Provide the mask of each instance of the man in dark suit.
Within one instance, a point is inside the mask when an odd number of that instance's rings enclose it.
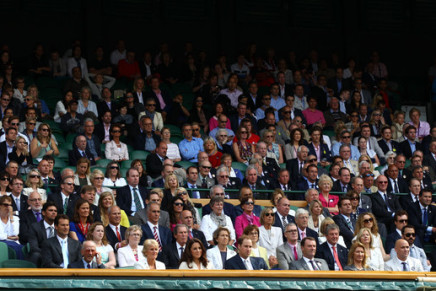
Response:
[[[309,213],[306,209],[299,208],[296,212],[295,217],[295,222],[297,226],[298,234],[298,239],[300,242],[303,238],[308,237],[312,237],[316,239],[318,246],[318,233],[315,231],[309,228],[308,229]]]
[[[68,237],[70,229],[69,224],[69,217],[63,214],[61,214],[56,217],[54,224],[55,224],[56,235],[54,237],[50,238],[43,242],[42,251],[43,256],[42,259],[42,267],[47,268],[64,268],[64,269],[68,267],[69,262],[74,262],[80,260],[81,256],[81,249],[80,242],[76,240],[72,239]]]
[[[367,211],[365,212],[372,212],[372,205],[371,198],[363,193],[364,186],[362,177],[353,177],[350,182],[351,188],[354,193],[358,194],[359,198],[359,204],[358,208],[362,208],[363,209]]]
[[[408,226],[409,216],[406,210],[400,210],[395,213],[394,218],[395,230],[388,235],[386,239],[386,244],[385,249],[387,254],[389,254],[394,247],[395,243],[398,239],[402,238],[402,230],[407,224]],[[415,245],[421,248],[422,248],[422,244],[417,236],[415,240]]]
[[[97,206],[93,204],[95,199],[96,192],[96,188],[94,186],[90,185],[83,185],[80,191],[80,198],[89,202],[90,206],[90,210],[93,217],[94,222],[99,221],[101,222],[100,210]],[[77,203],[78,199],[73,203],[75,204],[69,204],[67,209],[67,213],[66,214],[71,218],[69,219],[73,220],[75,208]]]
[[[142,78],[146,79],[147,80],[149,79],[156,73],[157,69],[156,65],[153,64],[152,60],[152,56],[150,51],[145,51],[143,55],[143,59],[140,63],[139,61],[139,67],[141,74]]]
[[[409,169],[405,168],[406,159],[405,155],[401,154],[398,154],[395,159],[395,167],[396,165],[399,171],[399,172],[398,176],[403,178],[404,180],[409,181],[412,175],[411,171]]]
[[[346,114],[340,111],[340,107],[339,100],[337,97],[331,97],[330,100],[329,105],[329,109],[323,112],[324,117],[326,122],[325,125],[326,129],[333,129],[336,123],[336,122],[341,121],[345,123],[349,120]]]
[[[436,171],[436,140],[432,140],[429,147],[429,154],[425,155],[423,162],[423,165],[428,166],[432,168],[435,173]]]
[[[333,183],[333,187],[332,190],[334,192],[342,192],[347,193],[351,188],[350,182],[351,178],[351,174],[349,169],[346,167],[342,167],[339,171],[339,179]]]
[[[16,128],[14,127],[10,127],[6,129],[5,136],[5,141],[1,142],[0,145],[0,166],[3,170],[8,160],[9,162],[8,155],[12,150],[15,145],[15,141],[17,137],[18,132]]]
[[[262,142],[259,142],[256,147],[257,153],[261,155],[262,161],[262,166],[263,174],[271,179],[276,179],[278,173],[280,169],[280,168],[275,159],[267,157],[267,147],[266,143]]]
[[[318,271],[316,270],[328,271],[329,267],[327,263],[324,259],[318,258],[314,258],[317,250],[317,245],[318,241],[311,237],[305,237],[301,242],[302,258],[296,261],[291,261],[289,268],[291,270],[307,270]]]
[[[70,176],[66,176],[61,183],[61,191],[56,193],[50,194],[47,199],[48,201],[52,201],[56,204],[59,214],[67,214],[68,209],[73,209],[77,199],[79,199],[79,195],[74,194],[74,179]]]
[[[188,241],[188,229],[186,225],[182,224],[177,224],[173,231],[175,241],[171,243],[164,246],[159,258],[157,259],[164,263],[167,269],[178,269],[180,260],[185,249]]]
[[[306,159],[308,155],[308,150],[306,146],[300,146],[297,151],[297,158],[295,159],[287,160],[286,164],[286,168],[289,172],[291,176],[291,181],[298,181],[303,175],[303,169]]]
[[[408,209],[411,204],[413,204],[418,203],[419,199],[419,195],[421,191],[421,185],[419,180],[415,178],[411,178],[409,182],[409,191],[402,193],[407,193],[407,195],[401,195],[399,198],[400,205],[401,205],[403,209]]]
[[[106,267],[105,266],[102,262],[101,256],[97,251],[97,247],[95,242],[91,240],[86,240],[85,242],[84,240],[81,250],[81,254],[82,256],[80,260],[73,262],[68,265],[68,268],[74,268],[95,269],[103,269]],[[95,262],[94,260],[95,257]]]
[[[97,108],[98,114],[101,120],[103,120],[106,112],[110,112],[111,116],[115,116],[117,113],[117,108],[116,104],[113,99],[112,93],[110,89],[106,87],[105,86],[102,90],[102,98],[103,100],[97,103]]]
[[[105,227],[105,231],[107,239],[110,245],[111,245],[115,252],[120,248],[126,246],[127,242],[125,237],[125,233],[127,229],[126,227],[120,225],[121,219],[121,210],[118,206],[114,205],[108,209],[109,224]]]
[[[147,98],[151,98],[150,97],[154,99],[157,105],[156,109],[159,113],[171,107],[172,101],[171,96],[165,89],[161,89],[160,86],[160,82],[159,77],[155,76],[153,76],[150,81],[150,90],[145,94]],[[157,94],[161,95],[166,106],[162,106],[163,103],[160,103],[159,98],[158,100]]]
[[[419,195],[419,203],[410,204],[407,210],[409,217],[409,224],[415,226],[417,236],[422,243],[427,242],[434,241],[436,230],[436,206],[432,205],[432,191],[427,189],[423,189]]]
[[[19,215],[20,212],[25,211],[28,209],[28,196],[22,194],[23,188],[24,183],[22,178],[20,176],[16,176],[11,179],[9,187],[11,188],[11,194],[10,196],[12,200],[12,205],[14,213],[14,214]]]
[[[139,185],[139,173],[136,169],[130,168],[126,174],[126,178],[128,185],[117,189],[116,202],[119,207],[126,212],[127,216],[132,217],[134,216],[136,211],[142,209],[146,206],[145,201],[147,196],[148,190],[144,187]]]
[[[388,126],[384,126],[381,130],[382,140],[381,138],[378,142],[379,146],[382,150],[385,155],[388,151],[399,152],[400,150],[399,142],[392,140],[392,131],[390,127]]]
[[[101,116],[101,122],[95,125],[95,133],[100,141],[103,143],[106,143],[110,141],[110,131],[112,118],[113,114],[109,111],[105,111],[102,115],[98,115]]]
[[[327,262],[329,270],[337,271],[342,270],[347,264],[348,254],[348,250],[344,247],[338,244],[337,244],[339,237],[339,228],[336,224],[328,225],[326,230],[327,236],[326,234],[327,241],[320,245],[321,246],[317,249],[316,256],[318,258],[323,259]]]
[[[250,119],[252,123],[252,124],[256,124],[256,120],[251,115],[247,114],[247,105],[243,103],[238,103],[237,109],[237,113],[230,115],[229,118],[231,126],[231,129],[236,133],[241,124],[241,121],[246,118]]]
[[[388,184],[387,191],[390,193],[407,193],[408,191],[408,186],[406,180],[401,177],[399,177],[399,171],[397,167],[393,164],[391,164],[385,172],[386,177],[387,176],[388,180]]]
[[[290,116],[292,120],[297,116],[301,117],[303,124],[305,124],[307,123],[303,114],[302,115],[302,110],[299,109],[294,106],[295,98],[296,97],[292,95],[288,95],[285,99],[286,105],[289,106],[291,116]],[[299,87],[302,95],[303,93],[304,95],[303,87],[302,85],[298,85],[295,87]]]
[[[339,94],[342,90],[351,88],[351,83],[349,79],[344,79],[343,76],[343,69],[339,66],[336,70],[335,77],[329,79],[328,82],[327,87],[333,89],[334,91],[335,96],[339,96]]]
[[[318,189],[318,169],[316,165],[312,164],[305,164],[302,171],[304,176],[301,178],[297,184],[297,189],[302,191],[306,191],[306,190],[311,188],[319,190]],[[301,200],[303,199],[298,199]]]
[[[266,263],[263,258],[255,257],[251,257],[250,255],[252,247],[252,241],[248,236],[242,235],[237,239],[238,245],[238,255],[236,255],[225,262],[224,269],[229,270],[268,270],[268,267]]]
[[[57,208],[53,201],[47,201],[42,208],[43,220],[31,224],[28,230],[28,240],[30,247],[30,252],[28,260],[32,262],[40,268],[42,259],[42,246],[44,241],[50,238],[55,236],[55,232],[54,221],[57,215]]]
[[[225,189],[220,185],[214,185],[210,190],[209,196],[211,200],[215,196],[225,197]],[[234,223],[236,216],[234,210],[234,206],[228,202],[224,202],[224,204],[223,213],[231,218],[232,222]],[[202,214],[203,216],[211,213],[211,209],[210,204],[206,204],[203,208],[202,210]]]
[[[159,204],[161,207],[160,215],[159,219],[158,224],[165,227],[170,228],[170,223],[168,211],[162,210],[162,198],[160,198],[159,193],[154,191],[155,190],[151,190],[146,200],[146,205],[147,205],[151,202],[155,202]],[[145,208],[140,210],[135,213],[135,218],[139,219],[141,223],[142,224],[146,224],[148,220],[147,207]]]
[[[384,223],[388,231],[388,232],[393,230],[393,216],[396,211],[401,210],[401,206],[397,197],[387,192],[387,185],[388,181],[385,175],[380,175],[377,179],[376,184],[378,188],[377,192],[371,194],[372,206],[373,213],[376,217],[379,223]]]
[[[273,188],[274,189],[278,188],[284,191],[290,191],[295,189],[295,185],[294,184],[292,180],[291,182],[289,171],[286,169],[280,169],[280,172],[279,170],[277,181],[274,181]],[[289,193],[287,193],[288,198],[291,198]],[[291,199],[294,200],[298,200],[296,199]]]
[[[422,152],[422,148],[420,143],[415,141],[416,137],[416,128],[412,125],[407,127],[405,131],[405,135],[407,139],[400,143],[400,152],[408,159],[410,159],[415,151],[417,150],[421,150]]]
[[[245,179],[243,185],[249,187],[253,192],[254,198],[257,199],[269,199],[268,194],[269,193],[261,192],[256,192],[256,190],[267,190],[267,189],[261,182],[259,178],[258,180],[259,174],[255,166],[253,165],[249,165],[251,166],[248,166],[245,172]]]
[[[351,217],[352,209],[351,202],[350,198],[346,197],[341,197],[338,203],[339,211],[339,215],[334,215],[333,219],[338,226],[341,234],[348,249],[351,247],[352,241],[354,234],[355,225],[356,221]]]
[[[140,244],[142,245],[146,239],[156,239],[159,245],[159,252],[161,252],[164,246],[171,244],[172,240],[172,235],[170,229],[165,227],[158,224],[160,215],[160,205],[156,202],[150,202],[147,208],[148,219],[147,223],[142,225],[141,228],[143,232],[143,235],[141,239]]]
[[[153,178],[154,179],[156,179],[161,173],[163,169],[163,161],[169,157],[166,156],[168,147],[166,143],[164,142],[160,142],[158,146],[156,148],[156,152],[148,155],[146,159],[146,164],[147,174]]]
[[[42,202],[41,195],[36,191],[29,194],[28,203],[31,209],[25,209],[21,211],[19,215],[20,219],[20,229],[19,233],[20,233],[19,239],[21,244],[25,245],[29,240],[29,231],[30,225],[36,222],[39,222],[43,220],[43,216],[41,212],[42,208]]]
[[[198,230],[193,228],[194,224],[194,214],[190,211],[192,210],[183,210],[181,214],[181,222],[187,226],[188,226],[188,240],[194,238],[196,238],[200,240],[207,249],[208,245],[204,234],[201,230]]]
[[[90,161],[91,165],[92,166],[96,165],[96,162],[93,155],[91,153],[87,147],[87,142],[85,136],[81,135],[80,135],[76,137],[75,145],[76,143],[77,148],[73,148],[73,149],[69,151],[69,165],[74,166],[76,166],[79,159],[83,157],[88,159]]]
[[[275,219],[274,226],[279,227],[284,231],[285,228],[287,224],[292,222],[295,223],[295,220],[293,216],[289,215],[290,208],[290,204],[289,200],[285,197],[281,197],[277,202],[277,210],[275,214]]]

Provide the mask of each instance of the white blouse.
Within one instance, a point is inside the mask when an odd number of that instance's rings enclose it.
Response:
[[[103,186],[114,187],[121,187],[127,185],[126,180],[124,178],[120,178],[115,181],[115,183],[109,178],[105,177],[103,182]]]
[[[14,216],[13,218],[13,222],[11,222],[10,217],[7,222],[8,223],[4,223],[4,222],[0,220],[0,240],[8,240],[7,237],[10,236],[18,236],[19,234],[19,218],[18,216]],[[19,243],[18,241],[15,242]]]
[[[168,149],[167,150],[167,157],[172,160],[177,159],[181,159],[181,158],[178,145],[174,143],[169,143],[171,144],[167,144]]]

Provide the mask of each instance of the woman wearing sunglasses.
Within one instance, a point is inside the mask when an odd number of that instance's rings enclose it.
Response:
[[[6,171],[2,171],[1,173],[0,171],[0,196],[10,195],[11,192],[10,191],[9,184],[10,186],[10,175]]]
[[[260,219],[253,213],[254,205],[255,203],[254,198],[249,197],[245,197],[241,199],[241,201],[240,205],[243,210],[243,213],[237,217],[236,216],[235,225],[236,238],[237,238],[243,234],[244,230],[248,225],[252,225],[261,226]]]
[[[21,252],[22,246],[18,243],[19,237],[19,226],[20,222],[18,217],[13,215],[12,198],[8,196],[1,196],[0,199],[0,242],[6,243],[9,247],[13,248],[16,253],[18,259],[24,259],[22,251]]]
[[[356,222],[355,231],[355,235],[357,236],[360,232],[361,229],[366,228],[370,230],[370,232],[372,239],[372,248],[377,249],[379,250],[382,255],[383,260],[386,261],[390,259],[390,255],[386,253],[384,249],[383,244],[381,237],[379,233],[379,229],[377,221],[375,217],[372,213],[368,212],[359,215]],[[355,236],[355,240],[357,240]]]
[[[105,178],[103,182],[103,186],[112,187],[121,187],[127,185],[125,179],[121,177],[120,171],[118,163],[114,162],[112,162],[107,165],[106,169]]]
[[[36,137],[31,142],[30,146],[31,152],[31,156],[35,158],[39,161],[41,160],[43,156],[48,155],[55,155],[55,156],[59,155],[59,151],[55,141],[54,140],[51,135],[51,130],[49,125],[43,122],[38,128]]]
[[[25,184],[27,187],[23,189],[23,194],[27,196],[28,196],[33,192],[37,191],[40,195],[42,199],[43,203],[47,200],[47,197],[46,190],[42,188],[44,185],[43,181],[39,172],[37,169],[33,169],[28,173],[27,178]]]
[[[129,160],[129,156],[128,149],[126,144],[120,141],[121,133],[122,135],[122,130],[121,126],[117,124],[113,124],[110,129],[110,132],[112,139],[110,142],[106,144],[105,151],[105,157],[110,160],[112,160],[115,162],[119,162],[127,160]]]
[[[18,136],[12,151],[8,156],[10,161],[14,161],[18,163],[22,168],[26,168],[32,165],[33,165],[33,160],[28,150],[28,143],[24,137],[20,136]]]

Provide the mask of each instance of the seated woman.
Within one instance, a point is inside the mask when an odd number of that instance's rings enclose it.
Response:
[[[403,135],[403,128],[405,124],[405,112],[401,111],[396,111],[395,110],[393,123],[391,127],[392,133],[392,139],[398,141]]]
[[[227,167],[229,174],[230,179],[233,178],[237,178],[240,180],[241,184],[244,178],[240,170],[233,168],[232,167],[232,156],[229,154],[223,154],[223,155],[221,158],[221,164]]]
[[[210,163],[212,164],[212,167],[217,168],[221,163],[221,158],[223,154],[219,151],[218,152],[217,146],[214,139],[210,137],[206,137],[204,140],[204,144],[203,144],[205,152],[208,155]]]
[[[112,162],[108,164],[106,168],[105,178],[103,182],[103,186],[114,187],[122,187],[126,185],[127,185],[125,179],[121,177],[120,170],[119,166],[117,162]]]
[[[207,259],[211,265],[211,269],[222,270],[224,266],[226,260],[231,258],[237,254],[229,244],[230,240],[230,232],[227,228],[223,227],[218,227],[213,233],[213,240],[215,246],[207,250]]]
[[[83,87],[81,90],[80,98],[78,101],[78,107],[77,112],[83,115],[84,115],[85,119],[87,117],[93,118],[91,119],[96,120],[98,117],[98,112],[96,104],[91,99],[91,89],[88,87]]]
[[[380,165],[380,161],[375,151],[371,149],[367,148],[367,138],[366,138],[362,136],[358,138],[358,148],[360,155],[366,155],[370,157],[372,162],[377,166]]]
[[[157,258],[159,251],[159,245],[157,241],[153,239],[147,239],[146,241],[145,239],[143,246],[142,253],[145,259],[146,260],[136,262],[134,263],[134,267],[135,269],[158,270],[165,270],[166,268],[165,264],[162,262],[157,260]]]
[[[201,207],[201,204],[197,204],[197,207],[196,206],[189,196],[187,190],[183,187],[179,187],[177,190],[177,196],[178,196],[183,199],[184,206],[184,210],[190,210],[193,215],[193,228],[195,229],[199,229],[200,227],[201,221],[201,217],[198,211],[198,207]]]
[[[140,159],[136,159],[131,162],[130,168],[134,168],[138,170],[139,176],[139,185],[145,187],[149,187],[149,185],[146,172],[144,166],[143,167],[143,163]]]
[[[362,243],[364,246],[367,259],[367,265],[372,269],[376,271],[383,271],[384,269],[384,263],[383,256],[380,250],[380,248],[375,248],[373,244],[373,237],[371,233],[370,229],[364,227],[359,230],[356,237],[356,241]]]
[[[271,129],[266,129],[268,130],[264,131],[262,141],[266,142],[267,148],[267,156],[275,159],[278,164],[284,163],[284,159],[282,150],[281,145],[275,142],[276,134],[275,130]]]
[[[365,250],[365,246],[361,243],[360,242],[356,242],[354,243],[353,243],[348,254],[348,261],[347,266],[344,267],[344,270],[351,271],[370,271],[373,269],[369,267],[368,267],[366,262],[367,260],[367,255]]]
[[[127,160],[129,160],[129,156],[128,149],[126,144],[120,141],[121,133],[121,126],[117,124],[113,124],[110,129],[110,132],[112,139],[109,143],[106,144],[105,149],[105,155],[106,159],[109,159],[114,161],[115,162],[119,162]]]
[[[74,215],[72,221],[70,221],[70,237],[74,239],[79,240],[82,244],[86,237],[90,227],[93,222],[93,216],[90,210],[91,206],[88,201],[81,198],[79,198],[76,202],[74,211]]]
[[[0,174],[0,197],[2,196],[6,196],[10,195],[10,175],[9,173],[5,171],[1,171]]]
[[[179,195],[175,196],[177,197],[173,197],[172,201],[171,206],[169,209],[170,225],[171,231],[173,231],[176,225],[182,223],[181,218],[181,214],[185,207],[185,205],[183,201],[183,198]]]
[[[46,123],[42,123],[38,128],[36,137],[32,140],[30,145],[31,153],[32,157],[33,157],[39,161],[46,155],[55,155],[55,156],[59,155],[59,151],[55,141],[52,137],[51,132],[50,126]]]
[[[20,136],[18,136],[15,142],[15,146],[13,147],[12,152],[8,154],[9,161],[13,161],[17,162],[20,167],[20,173],[24,173],[23,169],[27,169],[33,165],[33,160],[31,155],[28,150],[28,144],[24,137]]]
[[[339,213],[338,207],[337,205],[339,201],[339,197],[338,196],[329,194],[333,186],[333,182],[329,176],[322,174],[324,175],[321,175],[318,182],[318,186],[320,190],[320,192],[319,199],[323,206],[327,208],[331,214],[335,215]]]
[[[98,169],[94,169],[90,175],[90,179],[91,185],[95,187],[96,191],[95,197],[94,200],[94,205],[98,206],[99,199],[101,194],[105,192],[111,192],[113,191],[109,188],[103,186],[104,175],[102,171]]]
[[[101,261],[107,269],[114,269],[116,265],[116,260],[113,248],[108,242],[105,232],[105,226],[100,222],[94,222],[91,226],[86,237],[87,240],[91,240],[95,242],[97,247],[97,252],[99,252],[101,257]]]
[[[194,238],[189,240],[183,253],[181,257],[179,269],[182,270],[202,270],[209,269],[209,263],[206,254],[206,249],[198,238]]]
[[[119,267],[123,267],[132,266],[139,262],[144,262],[146,259],[143,254],[143,246],[139,245],[142,235],[142,231],[140,226],[136,225],[133,225],[127,229],[125,233],[125,237],[127,244],[127,246],[118,249],[117,254],[117,259]]]
[[[249,133],[247,128],[243,126],[240,126],[236,132],[237,142],[233,142],[232,146],[235,157],[238,162],[244,163],[248,165],[249,160],[251,159],[252,155],[255,151],[254,145],[247,142],[248,136]]]
[[[165,177],[164,190],[164,194],[162,202],[161,209],[168,211],[171,207],[172,209],[172,199],[177,196],[177,190],[179,187],[179,183],[176,175],[172,174],[170,174]]]
[[[11,196],[1,196],[0,199],[0,242],[6,243],[9,247],[13,248],[17,256],[17,259],[24,259],[22,251],[22,247],[19,243],[19,223],[20,225],[19,217],[13,215],[12,200]]]
[[[380,172],[374,169],[374,165],[371,158],[366,154],[364,154],[360,156],[358,162],[360,168],[362,168],[361,173],[363,173],[367,171],[371,171],[374,175],[374,181],[380,174]],[[364,161],[368,163],[369,164],[369,168],[367,169],[363,169],[361,165],[361,162]]]
[[[111,207],[115,205],[114,199],[113,196],[112,191],[106,191],[108,192],[103,192],[100,196],[99,203],[98,201],[98,206],[103,225],[106,227],[109,223],[108,210]],[[130,227],[130,223],[128,218],[124,210],[120,209],[121,215],[121,220],[120,225],[126,227],[126,228]]]
[[[85,185],[90,185],[91,183],[89,178],[90,172],[90,161],[85,157],[81,157],[78,161],[77,163],[76,170],[74,177],[74,184],[81,187]]]
[[[283,244],[283,233],[280,227],[273,226],[275,219],[275,215],[271,207],[265,207],[262,211],[260,219],[261,226],[259,228],[259,246],[264,247],[267,251],[268,259],[271,255],[276,256],[276,248]]]
[[[320,227],[322,223],[325,218],[323,214],[323,208],[322,203],[318,200],[314,199],[309,205],[309,214],[310,212],[308,223],[308,227],[313,230],[315,230],[319,235],[320,231]]]
[[[270,201],[273,206],[272,210],[275,214],[277,211],[277,203],[280,198],[285,197],[285,194],[283,190],[276,188],[278,189],[275,189],[271,196],[271,197]]]
[[[171,142],[171,133],[169,128],[167,127],[163,127],[161,133],[161,135],[162,141],[166,143],[168,148],[167,151],[167,157],[173,161],[174,163],[182,160],[181,159],[181,158],[178,146],[176,143]]]
[[[217,127],[218,127],[218,119],[222,114],[226,115],[224,104],[220,102],[217,102],[215,105],[215,113],[209,120],[209,131],[211,131]],[[227,129],[231,129],[230,119],[227,119],[226,127]]]
[[[294,159],[297,158],[297,154],[298,148],[302,145],[304,145],[308,142],[305,142],[304,138],[305,136],[303,130],[299,128],[294,128],[296,129],[291,130],[290,137],[290,143],[285,145],[285,151],[284,149],[286,160]]]
[[[27,178],[25,184],[27,187],[23,189],[22,195],[23,194],[29,196],[32,192],[37,191],[41,196],[43,202],[44,204],[47,199],[47,195],[46,190],[42,188],[44,185],[43,180],[42,182],[41,176],[38,170],[37,169],[33,169],[28,173]]]
[[[245,197],[241,199],[240,205],[243,210],[243,212],[240,216],[236,217],[235,224],[236,238],[237,238],[243,234],[244,230],[247,226],[252,225],[261,226],[260,222],[260,218],[254,215],[253,211],[255,202],[254,203],[254,198],[250,197]]]
[[[257,245],[257,244],[259,240],[259,228],[255,225],[248,225],[244,230],[243,235],[246,235],[251,239],[252,243],[252,247],[251,251],[250,256],[254,257],[258,257],[263,258],[269,269],[270,268],[278,264],[278,263],[277,259],[275,255],[272,255],[268,256],[267,250],[263,247]]]
[[[210,206],[212,211],[209,215],[204,215],[202,221],[200,230],[204,233],[206,239],[211,246],[215,245],[212,234],[218,227],[224,227],[228,229],[230,233],[230,240],[229,245],[232,245],[235,240],[235,232],[232,221],[229,216],[228,216],[223,213],[224,199],[219,196],[214,196],[210,202]]]

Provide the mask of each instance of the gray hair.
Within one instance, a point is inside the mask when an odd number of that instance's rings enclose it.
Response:
[[[302,145],[300,145],[297,150],[297,153],[300,153],[303,149],[307,149],[308,151],[308,148],[306,146]]]
[[[317,190],[314,188],[310,188],[306,190],[305,194],[305,198],[306,200],[310,192],[314,191],[318,193],[316,194],[319,194],[318,190]]]
[[[370,167],[370,164],[366,161],[361,161],[359,165],[359,170],[365,163],[368,164]]]
[[[217,169],[216,174],[217,176],[223,172],[226,171],[224,172],[229,173],[229,171],[227,167],[223,165],[224,166],[221,166]]]
[[[88,122],[92,122],[94,125],[94,123],[93,119],[89,118],[86,118],[83,123],[84,124]]]
[[[331,230],[338,230],[339,232],[339,226],[336,224],[331,224],[327,226],[326,229],[326,234],[327,236],[330,231]]]
[[[225,132],[228,136],[228,133],[226,129],[221,129],[223,128],[219,129],[218,129],[215,136],[216,140],[218,138],[221,132]]]
[[[297,218],[301,215],[309,215],[309,213],[306,209],[302,208],[298,208],[295,215],[295,218]]]
[[[210,190],[210,195],[213,195],[216,188],[220,188],[224,193],[225,189],[220,185],[215,185],[211,187]]]
[[[254,170],[256,171],[256,175],[260,175],[259,174],[255,166],[254,165],[250,165],[246,168],[245,175],[247,178],[249,171]]]

